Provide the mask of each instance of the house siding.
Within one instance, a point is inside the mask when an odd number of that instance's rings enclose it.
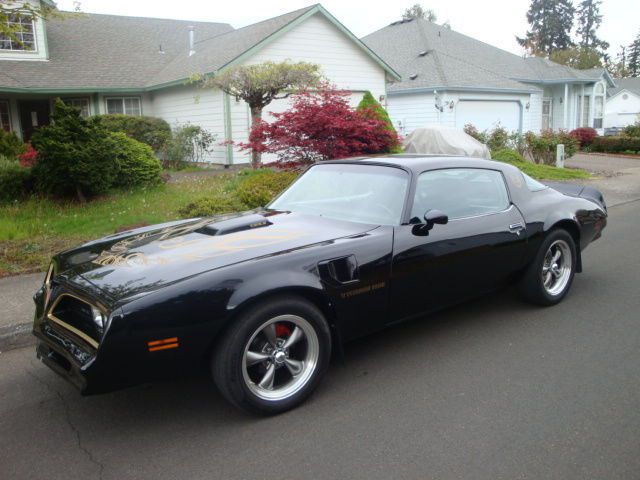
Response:
[[[0,51],[0,61],[5,60],[34,61],[44,61],[48,59],[48,49],[46,35],[46,30],[44,22],[40,17],[34,21],[36,47],[37,51],[33,52],[7,51]],[[14,2],[15,5],[21,4],[22,5],[29,3],[34,7],[40,7],[40,0],[27,0],[29,1]]]
[[[204,89],[193,86],[178,86],[155,92],[147,98],[149,111],[145,111],[145,114],[162,118],[169,123],[172,128],[188,123],[200,126],[215,135],[216,139],[212,153],[206,157],[205,161],[216,163],[226,163],[226,147],[218,144],[225,140],[223,96],[221,91],[214,89]]]
[[[610,98],[606,101],[604,122],[604,128],[619,127],[623,127],[634,124],[636,121],[640,121],[640,96],[637,95],[627,90],[622,90],[614,96]],[[627,99],[622,98],[626,93]]]
[[[433,94],[423,93],[416,93],[414,94],[407,94],[389,95],[387,99],[387,109],[390,117],[397,131],[402,135],[407,135],[417,128],[432,124],[439,124],[438,113],[434,105],[434,98]]]

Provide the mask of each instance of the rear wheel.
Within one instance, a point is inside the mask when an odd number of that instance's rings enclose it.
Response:
[[[520,283],[520,290],[527,300],[540,305],[554,305],[560,302],[568,292],[574,278],[576,263],[576,247],[573,238],[566,230],[559,229],[551,231],[543,242],[537,255],[525,273]]]
[[[321,312],[312,304],[296,297],[281,297],[257,306],[236,320],[213,353],[212,362],[213,378],[221,393],[233,404],[247,411],[266,414],[280,413],[299,405],[316,387],[325,371],[329,362],[331,347],[331,338],[328,325]]]

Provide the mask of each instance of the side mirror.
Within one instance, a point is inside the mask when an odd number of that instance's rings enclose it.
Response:
[[[424,218],[426,225],[426,230],[431,230],[435,224],[443,224],[443,225],[448,223],[448,216],[441,211],[436,209],[432,209],[425,212]]]
[[[436,209],[432,209],[427,211],[424,216],[425,223],[414,224],[412,228],[412,233],[417,236],[428,236],[430,231],[435,224],[448,224],[448,216],[442,212]]]

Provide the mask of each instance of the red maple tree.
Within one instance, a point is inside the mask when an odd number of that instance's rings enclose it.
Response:
[[[396,133],[388,129],[384,121],[380,120],[378,115],[365,111],[358,111],[349,105],[349,92],[325,86],[317,91],[305,91],[295,95],[290,110],[278,113],[270,113],[276,119],[271,123],[262,121],[255,124],[251,130],[248,142],[240,144],[241,149],[277,154],[279,162],[289,163],[311,162],[362,155],[386,153],[398,146],[400,142]]]

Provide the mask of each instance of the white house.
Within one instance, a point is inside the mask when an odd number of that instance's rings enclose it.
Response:
[[[53,101],[58,97],[81,108],[84,115],[116,113],[162,117],[172,125],[187,123],[201,125],[216,135],[220,144],[225,140],[245,141],[250,123],[248,106],[218,90],[201,88],[187,83],[192,74],[215,74],[233,66],[271,61],[306,61],[320,65],[323,75],[338,87],[352,92],[353,102],[359,101],[367,89],[377,97],[385,97],[387,81],[401,79],[394,70],[320,5],[314,5],[235,30],[226,23],[197,22],[91,14],[72,16],[64,20],[23,20],[20,25],[21,44],[0,37],[0,128],[13,131],[27,140],[36,128],[48,123]],[[209,161],[227,164],[248,162],[248,155],[228,146],[216,145]],[[282,109],[281,104],[266,109]],[[41,1],[53,6],[50,0]]]
[[[608,98],[606,103],[604,124],[605,128],[622,128],[640,121],[640,78],[622,78],[616,80],[617,87],[608,90]]]
[[[364,42],[374,50],[402,76],[402,81],[390,85],[388,89],[387,106],[393,122],[402,133],[409,133],[415,128],[433,124],[461,127],[470,123],[481,130],[493,128],[498,123],[509,130],[522,132],[546,129],[572,129],[582,126],[591,126],[602,132],[607,89],[616,85],[605,69],[577,70],[540,58],[523,58],[423,19],[414,19],[395,22],[363,38]]]

